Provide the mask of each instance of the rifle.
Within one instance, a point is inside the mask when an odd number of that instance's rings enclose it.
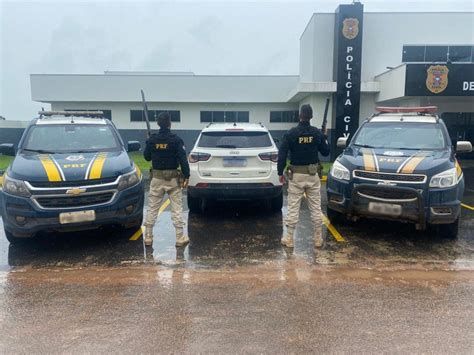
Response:
[[[151,134],[151,130],[149,118],[148,113],[147,103],[146,102],[144,92],[142,89],[141,92],[142,99],[144,111],[145,122],[146,120],[147,134],[148,138],[150,138]]]
[[[323,118],[321,129],[322,134],[325,135],[327,134],[327,118],[330,101],[330,96],[329,94],[326,100],[325,108]],[[323,174],[323,167],[321,163],[319,162],[317,166],[317,172],[320,179],[322,178]]]

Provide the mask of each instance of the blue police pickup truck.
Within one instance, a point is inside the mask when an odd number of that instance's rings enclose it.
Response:
[[[39,232],[87,230],[106,225],[118,225],[125,228],[140,227],[143,218],[144,186],[140,170],[130,159],[127,152],[140,150],[139,142],[130,142],[125,146],[117,130],[110,120],[102,118],[100,111],[96,112],[49,112],[41,111],[39,118],[33,120],[24,132],[17,149],[11,144],[0,144],[0,154],[15,156],[14,160],[5,173],[0,191],[0,210],[7,239],[12,243],[35,236]]]
[[[329,219],[336,222],[344,215],[354,221],[361,217],[393,220],[414,223],[419,230],[423,230],[430,226],[436,226],[437,233],[448,238],[457,238],[461,205],[464,190],[464,178],[462,170],[456,158],[457,154],[472,152],[472,143],[459,140],[454,148],[444,122],[436,114],[437,110],[436,106],[399,108],[391,107],[378,107],[376,113],[361,125],[348,144],[346,138],[338,138],[337,146],[345,149],[335,161],[328,176],[327,189],[328,204],[327,211]]]

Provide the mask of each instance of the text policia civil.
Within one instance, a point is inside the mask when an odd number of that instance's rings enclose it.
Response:
[[[336,80],[336,93],[334,103],[334,131],[332,135],[333,153],[333,158],[338,155],[340,151],[336,147],[336,140],[341,137],[350,138],[358,128],[360,101],[361,73],[362,45],[363,5],[359,3],[354,3],[349,5],[340,5],[336,12],[335,41],[334,82]]]

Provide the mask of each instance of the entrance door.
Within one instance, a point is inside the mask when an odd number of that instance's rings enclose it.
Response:
[[[458,141],[462,140],[469,141],[474,144],[474,112],[446,112],[441,115],[448,129],[451,139],[454,145]],[[469,154],[464,154],[459,158],[464,159],[474,159],[474,152]]]

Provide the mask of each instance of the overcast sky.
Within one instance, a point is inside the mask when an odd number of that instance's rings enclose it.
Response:
[[[350,3],[351,0],[276,1],[142,1],[18,1],[0,0],[0,115],[10,120],[21,119],[30,119],[43,104],[31,102],[29,73],[102,73],[106,70],[123,71],[191,71],[197,74],[298,74],[299,56],[299,38],[313,12],[333,12],[339,3]],[[473,11],[474,0],[433,0],[429,1],[401,0],[364,0],[365,11]]]

